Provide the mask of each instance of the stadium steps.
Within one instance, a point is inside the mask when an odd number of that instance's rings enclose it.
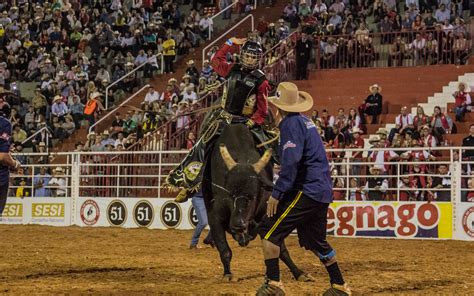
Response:
[[[382,87],[383,103],[383,113],[380,117],[379,124],[367,125],[368,135],[363,136],[367,138],[375,133],[378,128],[384,127],[389,130],[394,126],[395,118],[400,112],[401,107],[406,106],[416,111],[417,104],[425,104],[425,112],[430,115],[433,111],[433,107],[428,98],[438,98],[445,90],[450,97],[453,89],[457,85],[456,81],[462,77],[471,77],[472,74],[463,74],[474,71],[474,63],[466,66],[444,65],[397,68],[366,68],[314,71],[310,72],[309,80],[303,81],[295,81],[299,88],[310,93],[315,101],[315,110],[321,111],[326,108],[331,115],[335,115],[340,107],[345,108],[347,114],[349,108],[357,108],[369,94],[368,87],[376,82]],[[454,135],[449,135],[448,140],[457,145],[467,132],[466,123],[457,124],[460,134]],[[447,105],[436,102],[446,109]],[[466,121],[470,121],[470,117],[466,117]],[[370,144],[366,140],[366,145]]]
[[[175,78],[179,81],[185,72],[186,66],[186,62],[191,59],[195,61],[195,62],[199,69],[202,62],[202,51],[211,41],[205,41],[200,47],[196,48],[186,56],[181,57],[174,65],[175,69],[175,74],[168,74],[158,75],[151,79],[148,83],[156,88],[161,93],[165,88],[167,83],[170,78]],[[252,13],[255,19],[255,26],[257,26],[260,17],[264,15],[268,22],[274,22],[279,19],[287,2],[283,1],[279,1],[272,7],[259,6]],[[74,136],[68,139],[54,148],[54,151],[70,151],[74,150],[74,144],[80,141],[85,142],[86,140],[87,133],[84,128],[83,132],[76,132]],[[222,45],[226,39],[233,36],[244,37],[247,35],[247,31],[251,29],[250,22],[247,23],[219,39],[222,41],[216,43],[216,45]],[[221,26],[226,25],[226,27],[219,31],[225,31],[236,23],[246,15],[242,14],[241,17],[233,16],[232,21],[222,21],[220,17],[215,26],[215,30]],[[145,95],[145,91],[140,95],[139,95],[130,101],[123,109],[122,113],[134,108],[139,107],[143,100]],[[96,130],[101,131],[110,126],[113,120],[113,116],[110,116],[110,119],[107,119],[97,126]],[[137,90],[142,87],[140,86]]]

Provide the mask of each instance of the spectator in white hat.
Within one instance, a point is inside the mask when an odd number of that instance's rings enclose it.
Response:
[[[66,179],[64,175],[64,171],[62,167],[56,167],[56,168],[53,173],[53,178],[49,181],[48,185],[52,190],[52,196],[57,197],[65,197],[67,192],[67,183]]]

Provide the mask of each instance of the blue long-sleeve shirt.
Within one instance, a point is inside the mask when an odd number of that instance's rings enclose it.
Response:
[[[330,173],[329,164],[325,152],[325,148],[313,122],[308,118],[298,113],[291,113],[281,121],[279,126],[280,132],[279,154],[281,161],[281,168],[279,177],[274,186],[272,194],[273,197],[279,199],[283,198],[284,194],[293,191],[302,191],[305,195],[314,200],[323,203],[331,203],[333,199],[332,194],[332,183]]]
[[[12,133],[12,126],[8,119],[0,115],[0,153],[9,153],[10,149]],[[9,168],[0,164],[0,186],[5,186],[5,184],[8,184],[9,180]]]

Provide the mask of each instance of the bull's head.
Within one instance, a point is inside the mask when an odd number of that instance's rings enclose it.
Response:
[[[265,175],[264,170],[270,160],[272,153],[271,149],[266,150],[262,157],[256,162],[252,164],[246,163],[237,163],[230,154],[226,146],[222,143],[219,148],[221,156],[228,171],[226,175],[226,182],[225,186],[233,202],[229,226],[234,238],[238,241],[241,246],[247,245],[252,238],[247,237],[249,224],[253,220],[258,202],[258,198],[262,190],[262,186],[267,189],[273,185]]]

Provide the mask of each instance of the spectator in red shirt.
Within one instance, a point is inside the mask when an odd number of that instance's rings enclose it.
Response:
[[[455,103],[456,105],[455,109],[456,117],[456,121],[463,121],[464,117],[464,115],[468,110],[468,109],[472,103],[471,97],[470,96],[466,89],[467,88],[465,83],[462,82],[458,84],[458,91],[457,91],[452,95],[455,99]]]

